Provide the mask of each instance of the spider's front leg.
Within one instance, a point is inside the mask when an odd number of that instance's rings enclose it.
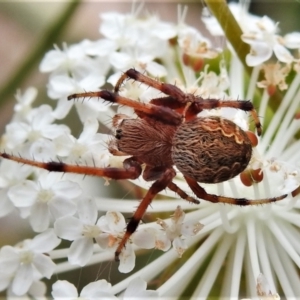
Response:
[[[115,254],[115,260],[119,262],[119,257],[128,240],[131,236],[136,230],[138,226],[148,207],[152,201],[155,196],[169,185],[172,181],[176,174],[175,170],[172,168],[167,168],[162,173],[159,179],[154,182],[145,195],[134,214],[128,223],[126,229],[126,231],[117,248]]]
[[[152,103],[159,106],[168,107],[175,109],[180,109],[177,111],[184,113],[186,120],[194,118],[197,114],[205,109],[211,109],[225,107],[234,108],[250,112],[254,120],[258,135],[260,136],[262,132],[261,126],[256,110],[255,110],[251,101],[241,100],[224,100],[208,98],[209,99],[203,99],[202,97],[193,95],[195,94],[185,93],[173,84],[165,83],[159,81],[149,77],[141,73],[134,69],[128,69],[120,78],[117,83],[115,87],[115,92],[119,91],[120,87],[124,81],[129,78],[137,81],[152,87],[160,91],[168,96],[164,98],[153,99],[150,103]],[[191,104],[186,108],[187,103]]]
[[[76,99],[81,98],[90,98],[94,97],[97,98],[101,98],[108,102],[115,103],[126,106],[131,107],[135,110],[143,113],[144,114],[159,120],[163,121],[168,124],[173,125],[179,125],[182,121],[182,115],[173,110],[168,107],[159,106],[149,103],[142,103],[122,96],[116,93],[105,90],[101,90],[103,91],[92,92],[78,93],[68,96],[68,100]]]
[[[162,92],[163,93],[172,97],[175,99],[181,99],[185,98],[185,93],[180,89],[173,84],[172,84],[161,82],[157,80],[147,76],[134,69],[129,69],[120,77],[115,87],[115,92],[118,92],[120,89],[120,87],[125,80],[129,78],[154,88]]]
[[[121,180],[122,179],[135,179],[139,177],[142,171],[141,164],[132,157],[125,159],[123,163],[124,168],[120,168],[108,167],[100,168],[92,166],[75,165],[52,161],[50,162],[41,162],[20,157],[12,155],[5,153],[0,153],[0,157],[14,161],[22,164],[29,165],[43,169],[47,170],[50,172],[54,172],[71,173],[110,178],[111,179]]]
[[[262,128],[256,111],[251,101],[243,100],[230,100],[208,99],[204,99],[201,97],[195,97],[195,102],[193,103],[194,109],[198,110],[199,112],[203,110],[204,109],[212,109],[224,107],[231,108],[239,109],[244,111],[246,112],[250,112],[254,120],[257,133],[260,136],[262,132]]]

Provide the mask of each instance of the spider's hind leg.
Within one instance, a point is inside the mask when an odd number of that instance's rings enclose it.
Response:
[[[212,194],[207,193],[204,188],[203,188],[199,185],[197,181],[189,177],[185,176],[185,179],[188,184],[193,192],[195,193],[198,198],[214,203],[220,203],[236,205],[242,206],[259,205],[266,204],[279,201],[285,198],[286,198],[287,195],[282,195],[278,197],[268,198],[255,200],[251,200],[244,198],[235,198],[220,196]]]

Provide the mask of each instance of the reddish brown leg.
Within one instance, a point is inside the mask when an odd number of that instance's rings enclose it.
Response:
[[[183,199],[189,202],[197,204],[200,204],[200,201],[188,195],[175,184],[172,182],[171,181],[168,185],[168,188],[177,194]]]
[[[17,162],[33,166],[47,170],[50,172],[75,173],[94,176],[105,177],[118,180],[123,179],[135,179],[139,177],[142,171],[140,164],[133,158],[126,159],[123,163],[125,169],[119,168],[114,168],[110,167],[104,168],[100,168],[88,166],[72,165],[61,162],[53,162],[55,161],[45,163],[27,159],[11,155],[4,153],[0,153],[1,157]]]
[[[164,107],[155,105],[148,103],[142,103],[119,95],[119,94],[104,90],[103,91],[91,92],[79,93],[68,96],[68,100],[80,98],[88,98],[92,97],[101,98],[112,103],[116,103],[130,107],[147,115],[151,117],[154,117],[159,120],[163,121],[168,124],[175,125],[179,125],[182,121],[182,116],[168,107]]]
[[[283,195],[278,197],[270,198],[255,200],[249,200],[245,198],[234,198],[219,196],[211,194],[209,194],[198,184],[196,180],[193,179],[186,176],[185,175],[185,179],[188,184],[193,192],[195,193],[198,198],[215,203],[223,203],[242,206],[257,205],[265,204],[274,202],[279,201],[285,198],[288,195]]]
[[[200,112],[205,109],[211,109],[223,107],[227,107],[234,108],[250,112],[254,120],[258,135],[261,135],[262,130],[260,122],[256,111],[253,106],[252,102],[248,101],[240,100],[230,100],[208,99],[203,99],[202,97],[193,95],[194,94],[185,93],[173,84],[164,83],[144,75],[141,73],[133,69],[130,69],[121,76],[116,85],[115,89],[116,93],[125,79],[130,78],[159,90],[169,96],[164,100],[160,100],[156,99],[152,101],[157,105],[160,105],[171,108],[179,104],[171,104],[171,99],[184,104],[191,102],[192,104],[187,110],[185,114],[185,118],[186,120],[190,119],[194,117]],[[183,105],[183,109],[185,108]]]
[[[169,168],[164,171],[159,179],[154,182],[142,200],[134,214],[127,225],[126,231],[123,237],[116,250],[115,255],[115,260],[119,262],[119,256],[126,244],[131,235],[135,232],[139,224],[139,223],[147,209],[150,204],[155,196],[161,191],[167,187],[175,176],[176,174],[173,168]]]
[[[165,168],[163,167],[154,167],[146,166],[144,170],[143,175],[144,180],[149,181],[154,181],[160,179],[164,172],[165,172]],[[177,194],[183,199],[187,201],[193,203],[198,204],[201,202],[200,201],[188,195],[175,184],[171,181],[168,185],[167,187],[171,190]]]
[[[160,106],[164,106],[173,109],[177,112],[184,116],[185,121],[187,121],[195,118],[200,111],[202,111],[203,110],[196,107],[196,103],[192,102],[185,103],[177,101],[178,100],[170,96],[166,97],[156,98],[151,100],[150,103]],[[189,106],[186,105],[189,104]]]
[[[257,131],[257,134],[260,136],[262,132],[262,128],[256,110],[255,110],[251,101],[239,100],[228,100],[208,99],[204,99],[200,97],[195,97],[195,102],[193,105],[193,110],[196,111],[198,110],[199,112],[205,109],[211,109],[224,107],[240,109],[241,110],[250,112],[254,120]]]
[[[145,75],[139,72],[134,69],[129,69],[121,76],[117,83],[115,87],[115,92],[118,92],[123,82],[128,78],[130,78],[142,83],[143,83],[156,89],[176,99],[181,102],[180,100],[184,98],[186,94],[181,90],[177,87],[175,85],[161,82]]]

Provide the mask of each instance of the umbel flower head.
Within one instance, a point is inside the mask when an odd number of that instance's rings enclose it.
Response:
[[[299,132],[300,70],[299,65],[300,33],[295,32],[280,36],[279,25],[269,18],[250,15],[240,6],[233,4],[230,8],[241,31],[240,44],[248,47],[248,52],[243,54],[230,41],[224,49],[215,48],[212,41],[205,37],[200,30],[187,24],[186,10],[179,7],[177,23],[164,22],[156,15],[143,13],[141,6],[128,15],[115,12],[101,14],[100,34],[104,36],[95,41],[85,40],[73,45],[64,44],[46,53],[40,65],[40,71],[49,73],[47,91],[54,104],[53,110],[49,105],[33,106],[38,92],[32,87],[16,96],[17,102],[12,120],[7,126],[1,141],[1,150],[5,157],[9,154],[28,159],[27,163],[53,161],[59,164],[83,165],[90,169],[97,167],[121,167],[124,159],[115,148],[115,156],[107,149],[113,147],[113,133],[99,132],[99,124],[106,124],[116,113],[138,118],[132,109],[109,104],[101,99],[85,99],[81,101],[67,101],[68,95],[112,87],[127,69],[132,68],[152,78],[173,84],[185,92],[207,99],[233,100],[250,99],[257,108],[264,132],[260,138],[250,133],[253,148],[252,157],[245,171],[233,179],[217,184],[200,184],[208,193],[253,201],[288,195],[280,202],[244,207],[211,203],[200,199],[200,205],[191,204],[168,190],[163,190],[148,209],[148,215],[156,216],[149,222],[140,224],[121,251],[118,271],[125,274],[119,282],[111,275],[106,278],[96,278],[78,291],[74,284],[65,280],[65,272],[92,265],[105,269],[105,263],[113,264],[114,253],[123,236],[126,225],[125,213],[132,213],[138,204],[138,200],[109,198],[106,192],[111,181],[105,178],[90,182],[84,176],[67,173],[57,176],[45,170],[7,160],[1,160],[0,172],[1,184],[0,215],[5,216],[16,210],[22,218],[26,218],[37,235],[30,241],[26,240],[15,246],[4,246],[0,251],[0,290],[6,290],[9,296],[36,296],[51,295],[55,298],[68,297],[127,299],[143,297],[172,297],[205,298],[214,296],[232,298],[264,296],[277,297],[276,291],[286,298],[300,297],[299,275],[300,259],[299,201],[300,169]],[[164,96],[160,91],[129,79],[120,86],[120,95],[142,103]],[[200,111],[200,116],[219,116],[233,121],[245,131],[254,130],[252,119],[245,111],[229,108]],[[61,125],[74,105],[82,125],[82,133],[76,138],[67,124]],[[213,16],[205,14],[203,20],[212,35],[226,35],[229,42],[231,28],[221,27]],[[194,196],[178,171],[174,182],[184,193]],[[140,177],[130,182],[147,191],[151,184]],[[52,274],[60,279],[46,290],[45,284]],[[140,252],[148,255],[146,262],[137,256]],[[97,197],[93,191],[96,184],[98,189]],[[58,247],[60,239],[64,240],[63,246]],[[147,281],[152,287],[147,291]],[[48,236],[42,248],[41,242]]]

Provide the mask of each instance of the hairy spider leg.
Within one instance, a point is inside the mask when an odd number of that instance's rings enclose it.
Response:
[[[179,108],[185,110],[185,105],[189,102],[193,103],[191,104],[186,113],[186,119],[190,119],[204,109],[211,109],[224,107],[240,109],[241,110],[250,112],[254,120],[258,135],[261,135],[262,131],[261,124],[258,117],[257,113],[251,101],[239,100],[235,100],[205,99],[201,98],[203,97],[192,95],[194,94],[185,93],[173,84],[165,83],[159,81],[155,79],[148,77],[134,69],[128,69],[120,78],[117,83],[115,87],[115,92],[119,91],[120,87],[124,81],[129,78],[137,81],[152,87],[171,97],[153,99],[150,103],[161,106],[166,107],[174,108],[175,110]],[[171,104],[172,101],[182,103],[182,105],[178,104]]]
[[[251,101],[247,100],[228,100],[208,99],[204,99],[201,97],[195,97],[194,107],[195,105],[196,109],[193,110],[199,110],[199,112],[203,110],[204,109],[211,109],[225,107],[229,108],[233,108],[245,111],[246,112],[250,112],[254,121],[258,136],[259,135],[260,136],[262,132],[262,127],[260,122],[256,111]]]
[[[174,183],[172,182],[170,182],[167,187],[171,190],[177,194],[183,199],[189,202],[196,204],[200,204],[200,201],[196,199],[195,198],[188,195]]]
[[[130,158],[126,159],[123,164],[125,168],[116,168],[112,167],[100,168],[92,166],[87,166],[67,164],[62,162],[57,162],[53,161],[49,162],[40,162],[16,156],[5,153],[0,153],[0,157],[14,161],[20,163],[36,167],[47,170],[51,172],[73,173],[87,175],[102,177],[119,180],[124,179],[136,179],[141,175],[142,169],[139,163],[134,160]]]
[[[40,162],[4,153],[0,153],[0,157],[24,164],[33,166],[53,172],[72,173],[95,176],[119,180],[124,179],[136,179],[141,175],[142,171],[140,163],[133,157],[125,159],[123,163],[124,168],[114,168],[110,167],[104,168],[66,164],[66,163],[53,161],[49,162]],[[182,198],[187,201],[198,204],[201,202],[194,198],[189,196],[176,185],[172,181],[176,174],[173,168],[167,168],[161,175],[159,179],[154,182],[144,197],[133,216],[127,225],[125,233],[115,253],[115,259],[118,261],[121,252],[130,237],[136,230],[149,205],[157,194],[164,189],[168,187]]]
[[[175,170],[172,168],[168,168],[161,174],[160,178],[153,183],[140,203],[137,209],[127,225],[125,234],[124,235],[116,250],[115,255],[115,260],[119,262],[119,257],[129,238],[136,230],[148,207],[151,203],[154,197],[171,183],[176,174]]]
[[[182,115],[173,110],[168,107],[159,106],[149,103],[144,103],[133,100],[122,96],[116,93],[105,90],[101,90],[103,91],[92,92],[78,93],[70,95],[67,99],[70,100],[80,98],[90,98],[92,97],[101,98],[106,101],[113,103],[116,103],[130,107],[150,117],[155,118],[164,122],[164,123],[177,126],[177,125],[181,124],[182,120]]]
[[[185,176],[184,177],[185,179],[191,189],[196,195],[198,198],[214,203],[223,203],[242,206],[249,206],[266,204],[279,201],[285,198],[288,195],[282,195],[278,197],[268,198],[265,199],[251,200],[244,198],[235,198],[220,196],[212,194],[208,194],[205,190],[205,189],[200,186],[197,181],[189,177]]]

